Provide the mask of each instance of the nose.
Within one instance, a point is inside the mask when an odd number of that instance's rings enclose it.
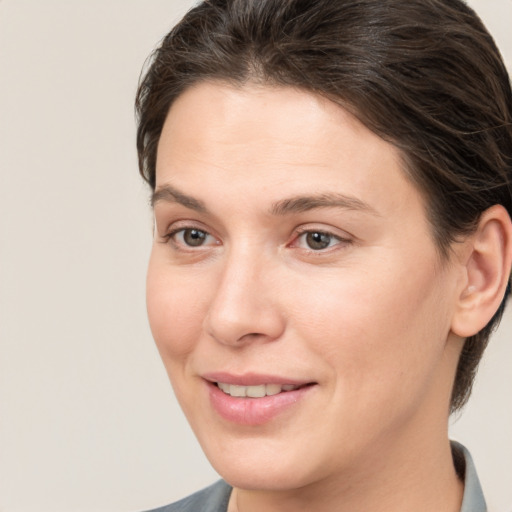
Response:
[[[280,303],[279,285],[276,281],[275,267],[264,262],[263,258],[232,254],[222,265],[218,285],[209,306],[204,322],[204,330],[219,343],[234,346],[242,346],[250,342],[258,341],[263,342],[277,340],[282,334],[285,327],[285,319]]]

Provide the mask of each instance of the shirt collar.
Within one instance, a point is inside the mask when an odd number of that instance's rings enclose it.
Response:
[[[464,490],[462,506],[460,512],[486,512],[487,508],[482,489],[478,478],[473,460],[469,452],[464,446],[452,440],[451,444],[454,455],[454,460],[462,459],[464,466],[462,470],[464,477]]]

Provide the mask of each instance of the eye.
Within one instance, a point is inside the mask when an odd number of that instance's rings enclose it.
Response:
[[[210,244],[215,243],[215,239],[206,231],[195,228],[183,228],[175,231],[169,234],[168,238],[173,240],[179,245],[183,245],[189,247],[198,247]]]
[[[321,251],[330,248],[343,242],[348,242],[331,233],[317,230],[308,230],[299,234],[294,245],[301,248],[313,251]]]

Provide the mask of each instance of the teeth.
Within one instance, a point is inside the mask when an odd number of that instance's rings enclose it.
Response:
[[[251,386],[246,386],[236,385],[218,382],[217,385],[223,392],[234,397],[245,397],[258,398],[275,395],[283,391],[291,391],[300,387],[299,386],[293,385],[266,384]]]
[[[230,387],[229,394],[231,394],[231,396],[238,397],[243,397],[247,396],[246,391],[247,393],[247,388],[243,386],[235,385],[231,385]]]
[[[220,383],[221,382],[217,383],[219,388],[223,391],[227,393],[229,393],[230,388],[230,384]]]
[[[261,385],[257,386],[250,386],[246,388],[246,396],[256,398],[258,398],[266,396],[266,385]]]
[[[270,396],[273,395],[280,393],[283,387],[277,384],[268,384],[265,386],[266,390],[266,395]]]

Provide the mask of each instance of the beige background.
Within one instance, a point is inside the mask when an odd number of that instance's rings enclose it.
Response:
[[[192,2],[172,0],[0,0],[0,512],[135,511],[170,502],[216,479],[192,436],[173,398],[146,323],[144,300],[144,277],[151,236],[151,216],[147,204],[147,192],[137,174],[134,146],[133,100],[139,72],[146,55]],[[510,310],[484,361],[472,401],[453,429],[453,435],[472,449],[492,510],[512,512],[512,314]],[[488,23],[512,69],[512,0],[474,0],[470,2]]]

